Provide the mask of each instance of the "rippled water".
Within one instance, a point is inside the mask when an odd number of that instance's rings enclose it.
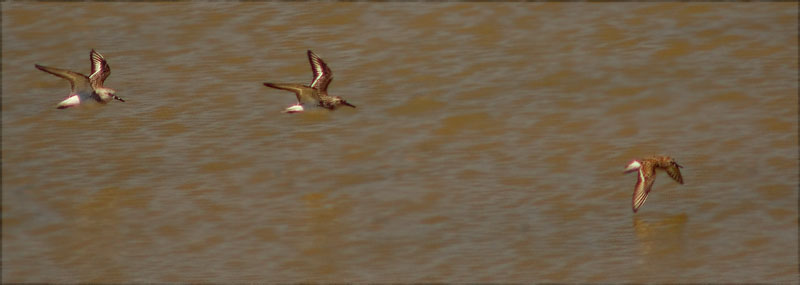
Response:
[[[380,282],[798,282],[798,98],[797,3],[543,3],[2,3],[2,282],[272,282],[311,281]],[[106,83],[128,102],[59,110],[54,107],[68,92],[68,82],[33,68],[35,63],[89,73],[88,53],[93,47],[105,56],[113,70]],[[305,52],[311,48],[329,64],[336,76],[328,92],[345,98],[359,108],[281,115],[280,110],[294,102],[292,93],[263,87],[262,81],[309,83],[311,76]],[[647,203],[634,215],[630,203],[636,175],[620,173],[629,159],[667,153],[683,165],[684,186],[660,173]]]

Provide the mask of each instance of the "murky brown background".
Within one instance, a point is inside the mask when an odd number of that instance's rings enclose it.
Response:
[[[2,3],[2,282],[278,282],[319,281],[374,282],[798,282],[798,98],[797,3],[731,3],[709,4],[645,3],[461,3]],[[33,68],[35,63],[88,73],[91,47],[105,55],[113,71],[106,84],[129,102],[60,110],[54,106],[68,94],[68,82]],[[344,97],[359,108],[288,115],[279,112],[295,100],[291,93],[263,87],[264,81],[309,83],[311,76],[305,50],[317,52],[336,73],[329,93]],[[631,212],[631,195],[637,177],[621,173],[628,160],[654,154],[671,154],[683,166],[684,186],[661,173],[647,202],[637,215]]]

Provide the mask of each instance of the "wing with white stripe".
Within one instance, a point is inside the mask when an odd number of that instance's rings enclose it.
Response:
[[[637,183],[634,190],[632,202],[633,210],[635,214],[638,210],[645,202],[654,182],[655,176],[655,168],[648,164],[644,164],[639,170]]]
[[[97,88],[102,87],[103,83],[110,73],[110,68],[103,56],[99,53],[92,49],[90,53],[91,67],[91,72],[89,78],[93,88]]]
[[[308,56],[311,67],[313,74],[312,82],[309,86],[322,92],[326,91],[328,86],[332,80],[332,72],[331,70],[324,61],[310,50],[308,50]]]

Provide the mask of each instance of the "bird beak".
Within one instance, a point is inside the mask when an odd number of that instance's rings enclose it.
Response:
[[[353,108],[355,108],[357,107],[345,101],[342,101],[342,104],[346,105]]]
[[[676,166],[680,168],[682,168],[684,167],[676,163],[675,164]]]
[[[115,94],[113,97],[113,98],[122,102],[125,102],[125,100],[121,98],[116,96]]]

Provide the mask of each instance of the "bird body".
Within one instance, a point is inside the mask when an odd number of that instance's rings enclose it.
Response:
[[[69,81],[71,85],[71,91],[67,98],[61,101],[56,108],[63,109],[78,105],[85,102],[89,102],[93,101],[104,104],[114,99],[124,102],[126,101],[115,95],[115,90],[103,86],[104,81],[110,75],[110,68],[103,56],[93,49],[90,51],[90,58],[92,65],[90,76],[64,69],[44,66],[36,64],[36,68],[54,75],[65,79]]]
[[[627,173],[638,170],[638,178],[633,193],[632,204],[633,212],[636,213],[640,207],[644,204],[655,180],[655,170],[658,168],[665,170],[669,176],[682,185],[683,181],[679,168],[683,167],[676,163],[674,159],[668,156],[652,156],[647,158],[634,160],[630,162],[626,168],[625,173]]]
[[[264,86],[282,90],[290,91],[296,94],[297,99],[297,103],[286,108],[283,112],[288,113],[293,113],[305,111],[303,105],[309,103],[313,103],[320,107],[332,110],[344,105],[355,108],[356,106],[352,105],[342,98],[338,96],[329,96],[326,89],[332,80],[332,72],[325,62],[309,49],[307,52],[313,75],[312,81],[310,85],[294,83],[275,83],[265,82]]]

